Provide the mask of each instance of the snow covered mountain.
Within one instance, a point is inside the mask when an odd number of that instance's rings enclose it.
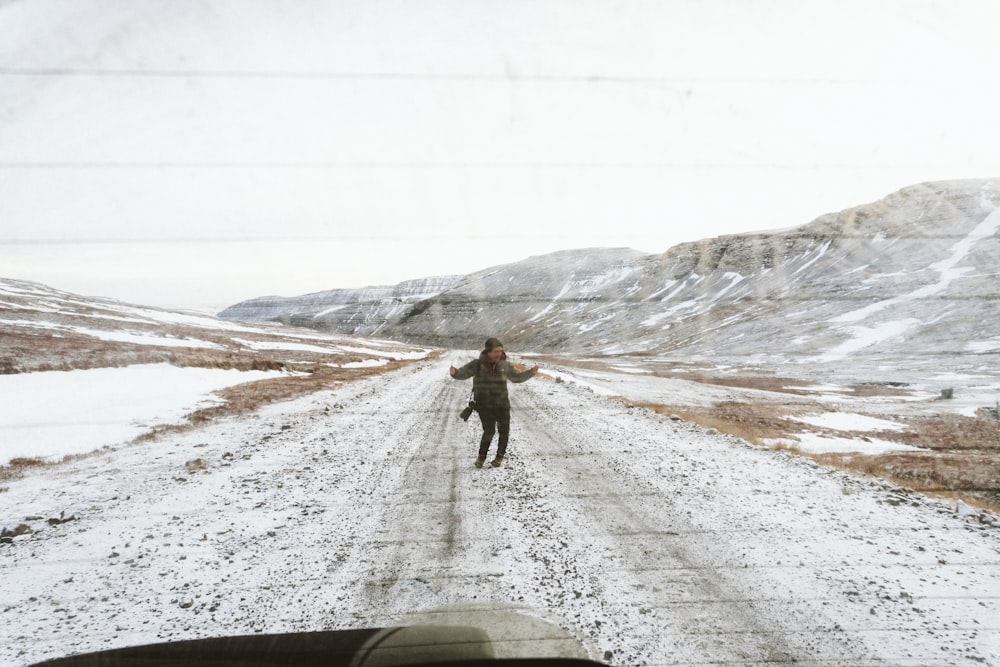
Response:
[[[250,299],[225,309],[219,316],[229,319],[255,321],[277,321],[282,323],[328,329],[349,334],[367,335],[376,331],[395,316],[409,312],[413,304],[446,291],[460,282],[462,276],[443,276],[406,281],[394,286],[375,286],[358,289],[338,289],[293,297],[267,296]]]
[[[1000,352],[1000,334],[991,326],[1000,316],[1000,179],[930,183],[908,187],[877,202],[823,216],[806,225],[789,230],[718,237],[679,245],[658,256],[625,249],[565,251],[492,268],[461,278],[413,281],[418,286],[331,292],[286,300],[258,299],[228,308],[221,316],[263,320],[270,319],[361,335],[373,334],[414,343],[467,348],[486,335],[496,335],[524,350],[597,354],[669,354],[783,358],[834,362],[849,355],[903,353],[909,356]],[[404,294],[388,308],[384,294]],[[413,296],[420,291],[438,293],[419,300]]]

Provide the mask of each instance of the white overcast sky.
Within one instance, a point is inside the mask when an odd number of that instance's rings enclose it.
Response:
[[[561,249],[626,246],[657,254],[685,240],[804,224],[824,213],[872,201],[914,182],[1000,176],[1000,4],[994,0],[625,0],[395,0],[0,0],[0,276],[45,282],[59,288],[155,305],[214,309],[261,294],[293,294],[471,271]]]

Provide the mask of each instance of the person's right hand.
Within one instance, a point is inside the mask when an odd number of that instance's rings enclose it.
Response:
[[[451,364],[449,371],[450,376],[454,377],[456,373],[457,369],[452,365]]]

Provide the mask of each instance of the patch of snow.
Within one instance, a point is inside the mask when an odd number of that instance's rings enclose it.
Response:
[[[652,370],[631,366],[615,365],[611,367],[619,371],[627,373],[636,374],[651,374]]]
[[[0,325],[6,325],[16,327],[21,327],[45,329],[55,329],[59,326],[49,322],[30,320],[0,320]]]
[[[538,320],[551,311],[556,307],[557,303],[554,299],[544,308],[532,317],[525,321],[529,324]],[[530,312],[531,307],[529,306],[526,310],[526,312]]]
[[[155,426],[177,422],[194,409],[219,402],[209,393],[229,386],[282,375],[274,371],[247,371],[177,367],[167,364],[147,364],[126,367],[0,375],[0,462],[5,463],[15,457],[57,458],[69,454],[83,453],[133,439]]]
[[[565,382],[572,383],[586,388],[590,390],[594,393],[603,396],[613,396],[617,393],[601,385],[581,380],[576,375],[551,369],[546,369],[542,372],[551,377],[561,379]]]
[[[715,299],[719,299],[729,291],[747,279],[745,277],[737,273],[733,273],[732,271],[728,271],[721,277],[726,280],[730,283],[715,293]]]
[[[265,350],[281,350],[311,352],[323,354],[336,354],[337,350],[302,343],[298,343],[283,341],[252,341],[234,337],[232,340],[251,349],[258,351]]]
[[[138,306],[107,304],[100,304],[105,309],[125,313],[162,323],[169,324],[183,325],[206,329],[248,333],[275,332],[271,329],[257,328],[207,316],[177,312],[155,310]],[[91,307],[95,304],[85,304]]]
[[[383,366],[391,362],[389,359],[381,358],[383,359],[366,359],[361,361],[349,362],[342,364],[328,364],[329,366],[337,368],[352,368],[375,367]]]
[[[108,341],[122,342],[142,345],[176,347],[183,347],[207,349],[224,349],[220,345],[207,341],[184,338],[176,338],[148,333],[121,331],[112,331],[91,329],[75,326],[65,327],[62,329]]]
[[[852,333],[852,338],[831,349],[824,354],[819,356],[820,361],[827,362],[841,360],[862,349],[873,346],[886,340],[903,335],[908,331],[919,326],[922,322],[914,318],[904,318],[906,319],[885,322],[873,327],[855,326],[846,328]]]
[[[51,294],[47,291],[37,290],[16,287],[4,281],[0,283],[0,293],[4,293],[16,295],[37,295],[48,296]]]
[[[799,441],[795,446],[802,451],[812,453],[843,453],[854,452],[864,454],[875,455],[891,451],[926,451],[915,447],[890,441],[872,438],[867,440],[825,436],[813,433],[795,434]]]
[[[47,304],[40,303],[35,305],[23,304],[18,304],[7,302],[0,302],[0,306],[6,306],[17,310],[37,312],[50,313],[58,313],[62,312],[59,308],[53,307]]]
[[[907,426],[895,422],[854,413],[838,412],[829,412],[819,415],[789,416],[788,419],[820,427],[843,431],[901,431],[906,430]]]
[[[658,296],[671,289],[678,281],[676,280],[668,280],[663,286],[652,293],[649,297],[650,300]]]
[[[348,304],[342,304],[327,308],[318,312],[313,315],[313,319],[317,319],[334,312],[344,309]]]
[[[26,320],[0,320],[0,325],[6,325],[76,333],[108,341],[120,342],[151,346],[182,347],[208,349],[224,349],[219,345],[212,342],[195,339],[179,338],[158,335],[151,332],[147,333],[121,330],[104,330],[45,322]]]
[[[645,326],[654,326],[664,319],[668,317],[672,314],[671,311],[666,311],[654,314],[642,321],[641,324]]]
[[[797,275],[805,270],[821,258],[827,251],[831,245],[831,241],[827,241],[815,251],[815,256],[811,258],[804,264],[793,272],[793,275]]]
[[[952,246],[950,256],[943,260],[931,264],[928,268],[939,273],[940,277],[937,282],[906,294],[877,302],[856,310],[845,313],[832,319],[833,323],[859,321],[896,304],[924,298],[938,294],[946,290],[953,281],[970,271],[972,267],[958,267],[959,263],[966,258],[975,244],[984,239],[993,236],[1000,228],[1000,208],[997,208],[980,223],[964,238]]]
[[[364,354],[379,357],[387,357],[394,360],[416,360],[425,358],[430,350],[421,349],[407,352],[401,351],[389,351],[351,345],[336,344],[338,350],[360,354]]]
[[[965,351],[976,353],[984,353],[996,351],[1000,351],[1000,339],[991,339],[993,340],[975,341],[971,341],[965,346]]]

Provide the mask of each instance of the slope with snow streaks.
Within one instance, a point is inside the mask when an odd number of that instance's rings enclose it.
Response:
[[[619,295],[633,288],[644,271],[647,256],[631,249],[592,249],[566,251],[530,258],[514,264],[491,268],[469,276],[458,285],[434,298],[419,303],[408,313],[387,324],[382,334],[406,340],[435,341],[436,346],[467,347],[494,332],[499,333],[506,342],[521,346],[546,347],[559,346],[583,327],[594,324],[594,314],[605,315],[608,297],[618,302]],[[562,327],[553,330],[547,326],[554,319],[561,319]]]
[[[847,355],[969,356],[970,351],[990,350],[994,336],[989,324],[1000,319],[1000,179],[921,184],[907,188],[874,203],[823,216],[803,227],[781,232],[726,236],[678,245],[657,256],[624,249],[590,249],[555,253],[470,274],[435,296],[377,312],[367,305],[340,308],[319,320],[311,310],[292,317],[294,322],[358,333],[370,332],[413,343],[465,348],[491,334],[524,350],[591,354],[648,353],[730,357],[763,354],[775,361],[835,361]]]
[[[96,297],[83,297],[35,283],[0,278],[0,375],[24,372],[124,366],[143,363],[167,362],[182,366],[201,366],[213,368],[274,369],[298,366],[305,370],[319,363],[340,365],[420,358],[427,356],[427,350],[394,342],[371,340],[273,324],[243,324],[194,313],[168,311]]]
[[[461,276],[441,276],[407,281],[392,286],[372,286],[359,289],[339,289],[292,297],[268,296],[251,299],[226,308],[219,316],[227,319],[264,322],[271,321],[330,330],[353,335],[373,335],[386,322],[410,305],[443,292],[459,282]]]

